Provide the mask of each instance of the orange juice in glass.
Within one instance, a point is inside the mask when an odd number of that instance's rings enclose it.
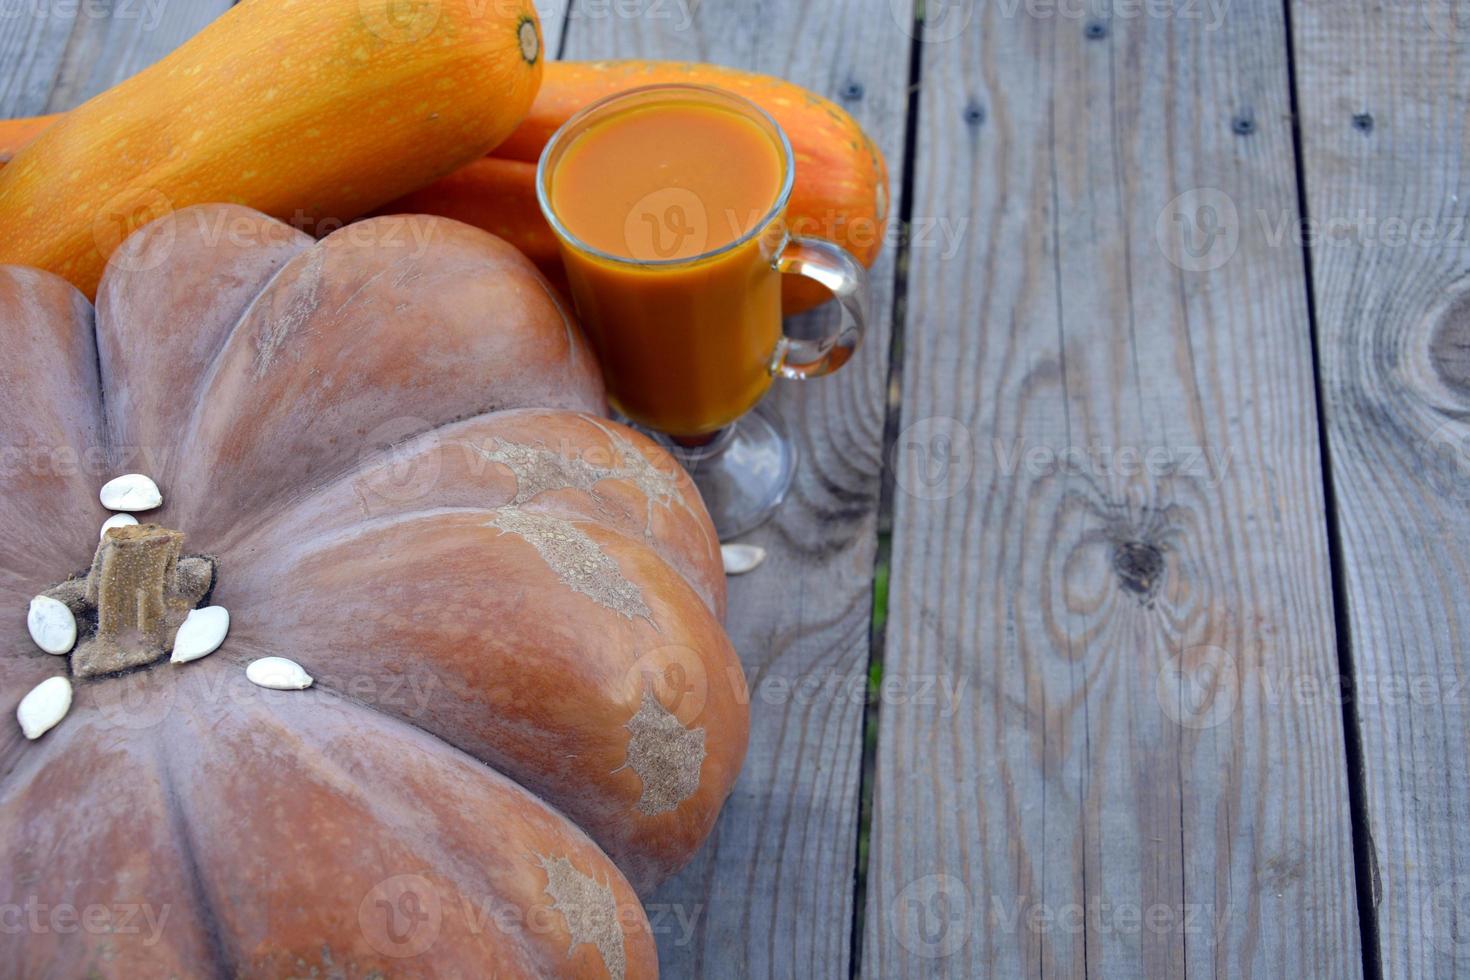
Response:
[[[866,323],[865,270],[850,254],[830,242],[787,235],[784,217],[795,171],[790,145],[780,128],[760,107],[723,90],[693,85],[659,85],[606,98],[573,117],[552,137],[540,159],[536,185],[542,209],[556,234],[579,317],[600,361],[612,405],[634,423],[669,437],[699,486],[723,539],[750,529],[772,513],[795,473],[795,452],[777,415],[753,410],[776,376],[804,379],[835,371],[854,351]],[[808,275],[829,288],[841,303],[844,323],[838,332],[817,342],[787,338],[781,331],[781,274]]]

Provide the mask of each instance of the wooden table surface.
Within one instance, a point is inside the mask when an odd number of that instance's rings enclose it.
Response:
[[[649,903],[667,976],[900,977],[1445,977],[1470,975],[1470,264],[1470,3],[1441,0],[545,0],[545,32],[560,56],[710,60],[782,75],[838,100],[866,125],[891,162],[895,232],[873,275],[875,321],[860,355],[838,376],[776,393],[805,454],[796,488],[775,521],[750,536],[772,555],[757,573],[733,581],[730,625],[751,680],[753,735],[745,772],[708,846]],[[0,0],[0,115],[63,110],[158,59],[228,6],[228,0]]]

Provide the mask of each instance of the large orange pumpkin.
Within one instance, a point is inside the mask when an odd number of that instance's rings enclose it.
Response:
[[[0,600],[9,604],[0,685],[12,708],[43,679],[69,675],[75,699],[61,723],[32,742],[13,724],[0,727],[0,913],[23,924],[0,930],[0,960],[22,975],[647,976],[657,972],[653,940],[637,896],[687,861],[708,833],[743,761],[748,727],[741,669],[721,625],[725,589],[716,537],[691,482],[656,445],[604,418],[600,377],[575,324],[527,260],[492,235],[443,219],[400,215],[352,225],[318,243],[279,222],[235,205],[186,208],[133,234],[112,258],[93,309],[77,290],[48,272],[0,266],[4,464],[0,471]],[[91,566],[102,520],[100,484],[125,471],[153,476],[165,499],[140,528],[107,532],[101,550],[169,528],[184,534],[183,553],[213,560],[209,602],[230,610],[231,632],[218,652],[189,664],[155,660],[116,671],[85,641],[64,658],[39,651],[26,633],[27,601]],[[118,561],[97,591],[99,607],[140,608],[164,579]],[[316,681],[308,690],[268,691],[245,680],[245,664],[271,654],[297,661]],[[126,648],[137,636],[110,629],[109,639]]]

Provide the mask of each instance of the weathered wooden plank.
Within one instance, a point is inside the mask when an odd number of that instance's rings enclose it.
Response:
[[[1312,249],[1323,403],[1340,541],[1342,580],[1361,734],[1365,808],[1376,882],[1377,921],[1384,977],[1452,977],[1470,972],[1470,774],[1465,763],[1470,751],[1470,624],[1465,619],[1470,533],[1470,235],[1470,7],[1445,0],[1384,4],[1353,0],[1303,0],[1292,5],[1309,216],[1317,234]]]
[[[886,667],[902,676],[960,683],[958,706],[897,700],[882,703],[863,974],[874,976],[1359,976],[1361,968],[1341,712],[1331,695],[1337,664],[1302,254],[1289,235],[1297,211],[1284,14],[1273,0],[1242,0],[1229,4],[1134,5],[1135,17],[1081,18],[1064,5],[946,5],[924,44],[914,219],[964,221],[959,254],[914,248],[909,285]]]
[[[665,975],[843,977],[848,973],[863,704],[883,426],[894,252],[891,246],[873,273],[875,322],[860,352],[839,374],[805,385],[778,385],[775,402],[791,425],[804,453],[797,484],[774,522],[748,537],[769,549],[770,557],[757,573],[733,580],[728,624],[752,684],[752,739],[745,771],[710,841],[688,869],[653,898]],[[888,157],[894,190],[899,186],[909,44],[891,16],[888,0],[846,0],[820,5],[671,0],[616,4],[578,1],[571,11],[566,58],[670,58],[710,61],[781,75],[841,102],[863,123]],[[680,929],[674,912],[698,919],[691,935]]]
[[[0,8],[0,80],[0,116],[13,117],[66,110],[160,59],[229,7],[231,0],[27,0]]]

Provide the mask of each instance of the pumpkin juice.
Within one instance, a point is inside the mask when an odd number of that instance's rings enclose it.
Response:
[[[630,108],[597,121],[572,138],[547,175],[547,201],[566,233],[562,242],[564,263],[582,322],[599,357],[612,404],[635,422],[675,436],[696,437],[727,426],[751,408],[771,384],[770,362],[780,340],[781,282],[771,263],[785,231],[779,214],[773,214],[786,178],[784,149],[753,121],[731,110],[693,100]]]

